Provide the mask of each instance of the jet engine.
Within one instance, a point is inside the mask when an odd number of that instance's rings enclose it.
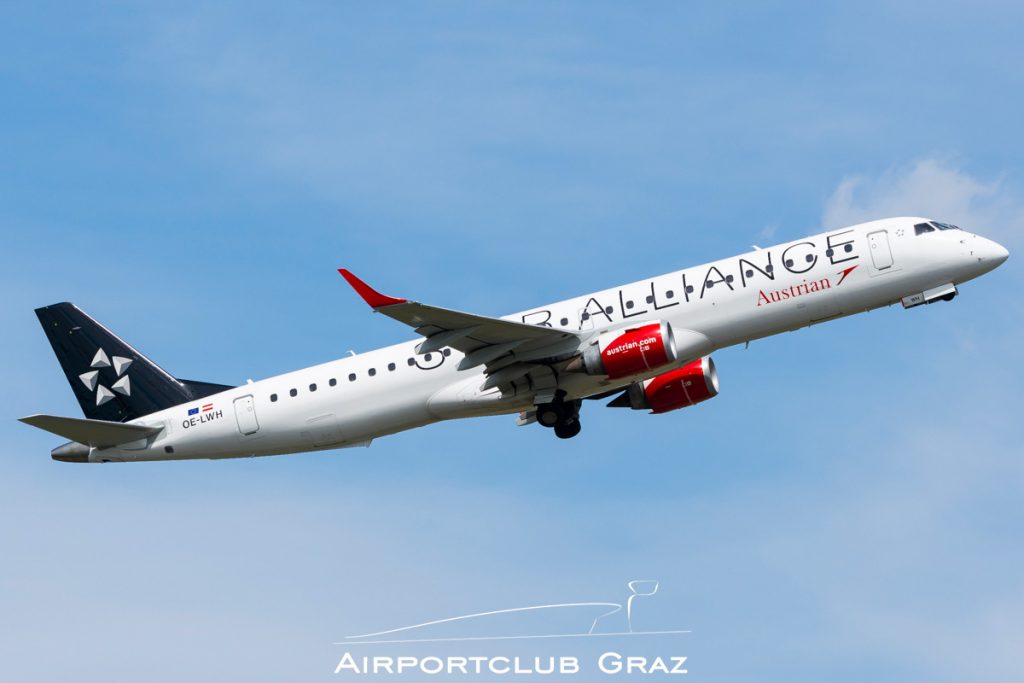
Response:
[[[644,323],[638,326],[620,330],[614,330],[601,334],[597,341],[586,348],[581,357],[569,369],[581,369],[592,375],[606,375],[611,379],[617,379],[651,370],[674,362],[678,359],[676,346],[670,324],[662,321]]]
[[[623,394],[608,404],[612,407],[627,407],[637,410],[649,409],[654,413],[663,413],[685,407],[691,406],[716,396],[719,392],[719,381],[715,364],[709,355],[684,366],[644,381],[631,384]]]

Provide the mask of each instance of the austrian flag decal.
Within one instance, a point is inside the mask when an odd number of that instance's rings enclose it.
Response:
[[[223,416],[223,410],[214,410],[214,403],[207,403],[197,407],[192,407],[187,410],[187,416],[182,423],[183,428],[188,429],[211,421],[219,418]]]

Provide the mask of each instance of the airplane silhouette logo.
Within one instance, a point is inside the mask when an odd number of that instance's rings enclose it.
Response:
[[[636,630],[632,627],[636,599],[654,596],[659,588],[658,580],[632,580],[627,583],[629,594],[623,602],[598,601],[543,604],[486,611],[449,617],[378,631],[347,636],[335,645],[410,643],[576,638],[618,636],[644,636],[686,634],[690,630]],[[469,635],[474,630],[478,631],[486,624],[497,624],[500,628],[502,616],[527,613],[549,614],[566,613],[572,610],[597,614],[579,623],[579,629],[561,633]],[[442,627],[466,627],[466,636],[438,635],[437,631]],[[615,624],[617,614],[619,624],[606,631],[601,625]]]

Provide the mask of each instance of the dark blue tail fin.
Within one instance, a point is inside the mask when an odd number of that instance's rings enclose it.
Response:
[[[119,422],[131,420],[157,411],[204,397],[231,388],[230,386],[180,380],[172,376],[71,303],[57,303],[35,311],[86,418]]]

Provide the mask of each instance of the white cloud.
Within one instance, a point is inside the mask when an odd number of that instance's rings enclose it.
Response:
[[[862,175],[846,175],[827,201],[823,215],[823,225],[833,228],[891,216],[920,215],[954,223],[983,234],[1010,241],[1020,235],[1024,219],[1024,203],[1003,178],[980,179],[963,170],[954,161],[940,158],[924,158],[907,165],[891,167],[875,178]]]

